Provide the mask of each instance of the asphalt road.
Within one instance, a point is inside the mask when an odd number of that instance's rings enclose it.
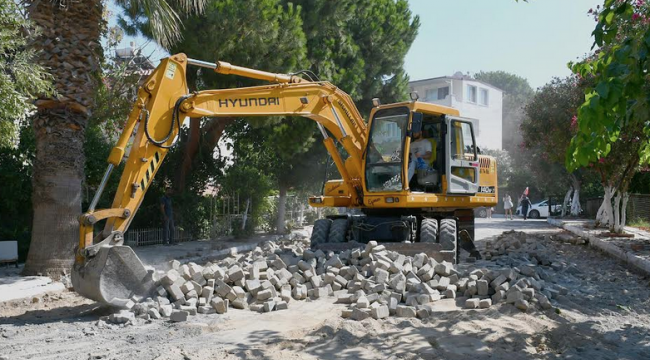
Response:
[[[547,223],[546,219],[531,219],[525,220],[517,217],[513,220],[507,220],[501,215],[494,215],[492,219],[477,218],[476,220],[475,231],[476,241],[480,241],[500,234],[506,231],[512,230],[521,231],[528,233],[534,233],[545,232],[551,230],[557,230],[557,228]]]

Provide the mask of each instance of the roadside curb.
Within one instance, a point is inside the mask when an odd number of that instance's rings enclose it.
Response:
[[[605,241],[591,234],[590,234],[576,226],[570,225],[559,219],[548,218],[547,222],[552,225],[562,228],[574,234],[589,240],[589,245],[622,262],[629,268],[646,276],[650,276],[650,261],[640,257],[613,244]]]

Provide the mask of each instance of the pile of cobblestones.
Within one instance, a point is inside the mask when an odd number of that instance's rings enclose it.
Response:
[[[488,308],[497,303],[511,304],[524,311],[536,307],[544,310],[552,308],[551,299],[566,294],[569,290],[553,283],[554,270],[563,265],[554,263],[552,252],[539,242],[530,240],[525,233],[507,232],[487,244],[484,254],[488,260],[473,264],[480,267],[460,272],[450,263],[437,261],[423,253],[410,257],[388,250],[373,240],[363,248],[356,248],[337,253],[309,249],[309,242],[307,238],[266,242],[245,255],[235,254],[223,260],[201,266],[194,263],[182,264],[175,260],[170,262],[168,271],[159,275],[159,285],[154,296],[146,299],[135,297],[123,303],[124,310],[112,315],[109,320],[115,323],[126,323],[136,318],[149,319],[169,318],[173,321],[186,321],[191,314],[224,314],[231,308],[267,312],[287,309],[292,301],[313,300],[335,295],[337,303],[349,305],[342,312],[343,317],[360,321],[369,317],[380,319],[392,316],[425,318],[431,314],[433,303],[442,299],[458,299],[467,308]]]

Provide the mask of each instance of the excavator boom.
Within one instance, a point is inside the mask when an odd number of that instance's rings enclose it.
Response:
[[[124,235],[156,173],[178,134],[183,120],[188,117],[301,116],[316,121],[324,138],[324,145],[331,154],[346,185],[357,190],[353,195],[353,201],[358,204],[362,203],[361,180],[361,156],[367,140],[366,126],[349,96],[330,83],[308,81],[294,75],[277,74],[239,67],[224,62],[212,63],[189,59],[182,53],[164,59],[139,89],[137,99],[120,137],[108,158],[109,164],[101,184],[87,212],[80,216],[80,237],[72,279],[76,291],[89,298],[118,306],[132,295],[144,295],[150,293],[155,282],[131,248],[123,245]],[[237,75],[271,82],[272,84],[256,87],[202,91],[190,94],[187,89],[186,70],[188,64],[212,68],[218,73]],[[130,141],[130,151],[111,209],[95,210],[95,208],[110,174],[122,161]],[[346,161],[342,159],[335,145],[335,140],[341,144],[351,157]],[[107,220],[103,231],[95,237],[94,225],[103,220]]]

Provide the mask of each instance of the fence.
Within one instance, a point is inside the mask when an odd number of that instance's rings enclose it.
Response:
[[[245,205],[240,207],[238,196],[233,196],[220,199],[215,199],[213,208],[220,211],[213,211],[210,216],[211,217],[210,224],[200,236],[202,238],[207,238],[214,239],[219,237],[232,235],[235,226],[241,226],[243,219],[243,213]],[[164,244],[164,230],[161,228],[145,228],[143,229],[129,229],[125,235],[125,243],[130,246],[143,246]],[[307,214],[316,210],[306,206],[305,201],[301,201],[292,196],[287,199],[285,215],[285,219],[289,226],[300,226],[305,225]],[[188,232],[180,230],[178,223],[175,229],[174,242],[183,242],[197,240]],[[268,231],[269,229],[260,228],[258,231]],[[268,199],[277,202],[277,197]],[[266,216],[273,216],[270,213]],[[240,208],[242,213],[236,213],[240,211]]]
[[[161,228],[147,228],[145,229],[131,229],[126,232],[125,237],[125,243],[129,246],[141,246],[163,244],[164,242],[164,230]],[[175,228],[174,235],[174,242],[184,242],[193,240],[189,234],[182,230]]]
[[[641,219],[650,220],[650,194],[631,194],[628,201],[626,217],[629,220]],[[597,198],[591,198],[586,200],[585,214],[591,217],[595,217],[599,208],[603,201],[602,197]]]
[[[586,205],[584,209],[585,213],[585,215],[591,218],[595,218],[598,210],[603,201],[603,200],[602,196],[598,198],[590,198],[586,200]]]
[[[565,194],[563,195],[557,194],[559,195],[554,195],[548,196],[548,201],[550,205],[551,213],[552,216],[561,216],[562,207],[564,202]],[[582,212],[579,216],[589,216],[588,212],[589,202],[586,198],[580,197],[579,201]],[[570,215],[572,201],[571,197],[567,203],[566,212],[566,216]]]
[[[629,200],[627,210],[627,219],[633,220],[636,219],[641,219],[650,220],[650,194],[632,194]]]

